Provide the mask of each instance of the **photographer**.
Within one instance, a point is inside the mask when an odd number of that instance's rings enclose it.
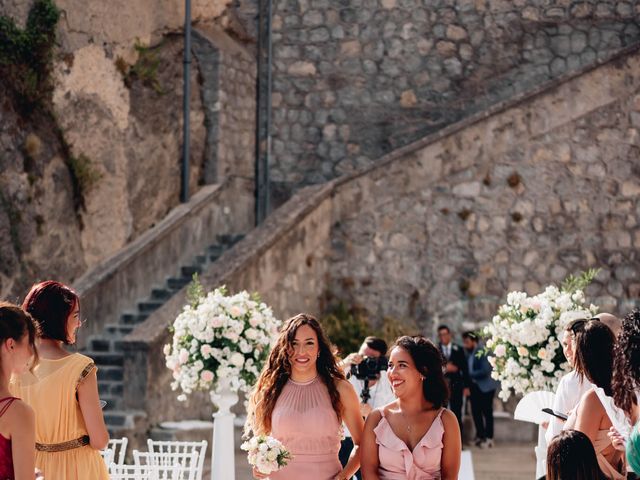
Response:
[[[383,406],[396,400],[386,373],[387,367],[386,355],[388,347],[386,342],[382,339],[370,336],[365,339],[358,352],[349,354],[340,364],[351,383],[362,400],[360,406],[362,415],[365,419],[373,409]],[[343,466],[348,459],[354,443],[349,432],[345,427],[345,438],[342,442],[339,456]],[[359,472],[354,476],[358,479],[362,478]]]

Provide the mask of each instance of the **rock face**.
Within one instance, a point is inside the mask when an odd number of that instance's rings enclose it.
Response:
[[[179,31],[184,23],[184,1],[159,2],[155,1],[103,3],[59,0],[56,5],[65,13],[56,33],[61,46],[56,52],[55,87],[49,108],[51,113],[18,114],[9,95],[0,107],[0,163],[0,230],[2,237],[0,252],[0,298],[18,298],[32,282],[46,278],[57,278],[69,283],[153,226],[180,202],[181,179],[183,40]],[[252,52],[218,28],[217,41],[203,40],[211,55],[201,60],[194,55],[191,71],[191,131],[190,190],[193,195],[203,183],[213,183],[237,174],[251,179],[253,171],[255,96],[255,66]],[[191,14],[198,25],[210,24],[213,30],[216,18],[234,16],[226,10],[230,0],[206,1],[194,0]],[[31,5],[30,1],[0,0],[0,13],[14,17],[18,25],[23,27]],[[207,76],[215,81],[208,83],[199,81]],[[6,90],[0,78],[0,90]],[[212,56],[222,61],[208,61]]]
[[[637,2],[617,2],[540,0],[490,1],[455,0],[311,1],[274,0],[274,135],[273,140],[274,162],[271,172],[275,205],[301,185],[319,183],[370,164],[384,154],[493,104],[604,57],[622,47],[640,41]]]

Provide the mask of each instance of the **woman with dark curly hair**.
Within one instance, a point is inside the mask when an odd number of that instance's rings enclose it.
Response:
[[[250,398],[246,433],[252,431],[256,435],[269,434],[280,441],[291,452],[293,458],[286,467],[267,476],[273,480],[292,480],[302,478],[313,478],[317,480],[347,480],[357,471],[360,463],[359,448],[363,427],[358,396],[336,363],[330,343],[316,319],[311,315],[299,314],[286,321]],[[338,457],[343,421],[351,433],[354,445],[350,459],[343,469]],[[254,468],[253,475],[259,479],[268,477]]]
[[[454,414],[446,409],[449,393],[443,373],[444,358],[437,347],[430,341],[421,336],[405,336],[398,339],[391,351],[387,373],[397,400],[384,407],[375,410],[367,417],[362,445],[362,472],[364,480],[394,480],[398,479],[417,480],[457,480],[460,467],[461,445],[459,425]]]
[[[638,394],[640,390],[640,310],[635,309],[623,319],[621,329],[614,350],[613,396],[616,406],[623,410],[632,425],[636,425],[629,438],[628,432],[618,432],[612,428],[610,435],[614,445],[620,450],[625,450],[626,442],[626,455],[630,466],[635,473],[640,473],[640,433],[638,429],[638,422],[640,418],[640,408],[638,404]]]
[[[547,480],[604,480],[606,479],[599,467],[594,448],[588,437],[582,432],[575,430],[565,430],[555,437],[549,445],[547,456]]]

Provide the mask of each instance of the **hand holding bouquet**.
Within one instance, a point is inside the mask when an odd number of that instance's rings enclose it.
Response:
[[[241,445],[241,449],[248,452],[248,461],[260,474],[268,475],[280,469],[288,464],[292,457],[290,453],[280,441],[270,436],[263,435],[259,435],[253,437]]]

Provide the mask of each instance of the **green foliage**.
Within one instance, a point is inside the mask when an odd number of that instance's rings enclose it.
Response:
[[[186,295],[188,303],[191,307],[195,309],[200,303],[202,298],[205,294],[205,290],[199,279],[198,273],[194,273],[191,282],[188,286]]]
[[[341,302],[329,309],[327,313],[319,320],[330,340],[336,347],[340,356],[345,356],[350,353],[358,351],[365,337],[370,336],[376,336],[382,338],[390,345],[401,335],[416,334],[418,329],[414,324],[408,324],[390,317],[384,317],[379,328],[373,328],[365,310],[357,307],[348,307],[344,302]]]
[[[130,87],[134,80],[140,80],[144,85],[151,88],[158,94],[164,94],[165,92],[158,78],[158,71],[161,61],[157,51],[161,44],[153,48],[142,44],[137,40],[134,47],[138,55],[138,61],[133,65],[129,67],[127,72],[126,63],[121,57],[116,60],[116,66],[121,72],[125,72],[125,84]]]
[[[12,89],[16,92],[22,105],[26,107],[32,107],[49,98],[53,89],[51,74],[53,62],[53,49],[55,45],[56,26],[60,16],[60,11],[52,0],[36,0],[29,13],[25,29],[19,29],[13,20],[6,16],[0,16],[0,72]]]
[[[90,158],[81,153],[78,157],[70,155],[67,160],[68,165],[70,169],[74,179],[80,190],[81,195],[84,196],[97,182],[102,176],[99,171],[96,170]]]
[[[561,286],[561,290],[573,293],[578,290],[583,290],[590,284],[591,284],[600,271],[600,269],[590,269],[580,273],[576,276],[571,274],[564,280]]]

